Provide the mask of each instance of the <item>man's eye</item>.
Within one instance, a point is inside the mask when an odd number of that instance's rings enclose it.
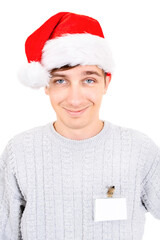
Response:
[[[64,79],[60,79],[52,81],[55,83],[58,83],[56,82],[62,83],[63,80],[64,82]]]
[[[93,79],[86,79],[87,82],[87,80],[95,82]]]

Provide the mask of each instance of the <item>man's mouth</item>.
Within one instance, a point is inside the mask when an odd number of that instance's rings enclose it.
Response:
[[[73,111],[71,110],[65,109],[67,112],[68,113],[73,116],[75,115],[79,115],[83,113],[84,111],[85,113],[85,111],[88,107],[85,108],[77,111]]]

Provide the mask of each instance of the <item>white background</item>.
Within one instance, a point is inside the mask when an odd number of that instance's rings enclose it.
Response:
[[[27,37],[50,17],[60,11],[69,11],[90,16],[97,19],[101,25],[105,36],[110,44],[116,63],[116,69],[109,86],[107,94],[104,97],[100,113],[100,118],[108,120],[119,125],[136,129],[148,135],[160,146],[160,89],[160,10],[159,1],[152,0],[148,1],[136,0],[116,0],[95,1],[85,0],[78,1],[66,0],[53,1],[47,0],[25,0],[13,0],[0,2],[0,70],[1,74],[0,85],[0,153],[10,138],[14,135],[33,127],[41,125],[56,119],[56,116],[51,106],[48,96],[44,94],[44,89],[34,90],[23,85],[17,80],[17,72],[19,68],[26,60],[24,49],[24,43]],[[146,218],[145,231],[143,240],[160,240],[160,221],[154,218],[148,212]]]

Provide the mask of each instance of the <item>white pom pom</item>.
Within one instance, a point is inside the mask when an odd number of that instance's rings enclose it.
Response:
[[[38,62],[33,61],[31,62],[26,64],[19,69],[18,74],[18,78],[21,83],[26,86],[29,87],[37,89],[41,87],[49,86],[48,85],[48,84],[50,80],[50,75],[48,71]]]

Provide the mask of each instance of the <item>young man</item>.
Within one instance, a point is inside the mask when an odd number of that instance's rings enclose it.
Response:
[[[108,121],[99,119],[99,112],[103,96],[106,92],[110,82],[114,67],[113,59],[99,22],[91,17],[68,12],[60,12],[50,18],[39,28],[27,38],[25,46],[28,64],[19,75],[20,81],[28,87],[37,88],[44,87],[45,93],[49,96],[52,106],[56,113],[57,117],[56,121],[50,122],[45,125],[30,129],[18,134],[9,140],[0,158],[0,239],[47,240],[103,240],[142,240],[145,220],[145,213],[149,212],[160,220],[160,148],[145,134],[136,130],[115,125]]]

